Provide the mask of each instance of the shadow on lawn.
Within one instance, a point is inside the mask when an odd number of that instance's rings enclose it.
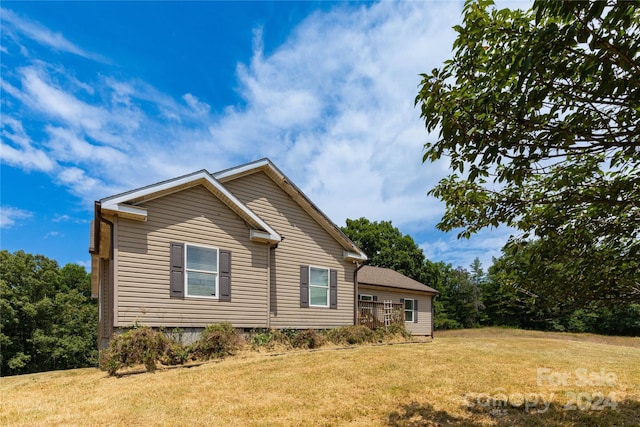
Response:
[[[504,406],[500,407],[462,407],[467,414],[463,416],[454,416],[445,411],[436,411],[431,404],[413,402],[402,406],[388,415],[387,425],[397,427],[442,426],[466,426],[470,427],[487,426],[509,427],[514,426],[551,426],[558,425],[575,427],[633,426],[640,426],[640,402],[633,400],[624,400],[617,403],[616,409],[607,408],[599,410],[568,410],[562,405],[551,403],[547,410],[543,408],[525,410],[523,407]]]

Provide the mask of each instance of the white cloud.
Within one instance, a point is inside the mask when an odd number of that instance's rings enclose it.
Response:
[[[31,212],[16,208],[8,206],[2,206],[0,209],[0,229],[5,228],[10,228],[14,226],[18,222],[21,220],[30,218],[34,215]]]
[[[78,224],[85,224],[91,222],[87,219],[83,218],[71,217],[70,215],[64,214],[57,214],[52,218],[52,222],[72,222]]]
[[[422,147],[427,137],[417,109],[413,105],[420,73],[430,69],[448,56],[454,33],[449,28],[460,13],[459,4],[406,2],[402,3],[381,3],[357,9],[338,8],[327,14],[316,13],[301,24],[286,43],[269,56],[257,49],[250,65],[238,69],[247,108],[241,111],[232,111],[212,130],[215,138],[224,137],[226,143],[246,152],[251,146],[270,156],[333,218],[366,216],[372,219],[393,219],[395,224],[402,225],[439,215],[439,205],[426,197],[426,190],[441,177],[429,173],[437,167],[421,164]],[[442,17],[455,17],[448,21]]]
[[[182,98],[185,102],[193,111],[195,113],[199,115],[204,115],[210,112],[210,106],[207,104],[198,100],[198,98],[188,92],[187,94],[183,95]]]
[[[81,127],[87,131],[95,131],[99,130],[107,119],[107,113],[103,108],[94,106],[80,100],[71,94],[64,91],[60,88],[54,86],[45,81],[46,76],[43,70],[33,67],[27,67],[21,70],[22,79],[22,83],[26,100],[30,105],[34,109],[61,120],[72,125]]]
[[[113,184],[105,183],[99,179],[88,175],[85,170],[72,166],[68,167],[60,168],[55,178],[58,183],[68,188],[72,193],[85,198],[88,207],[90,201],[98,199],[100,194],[114,194],[119,193],[122,189]]]
[[[372,220],[390,220],[406,234],[431,235],[445,207],[425,193],[447,173],[446,161],[422,165],[423,144],[434,137],[427,135],[418,109],[413,106],[421,74],[437,67],[450,56],[455,34],[451,27],[460,22],[461,2],[382,2],[367,6],[339,5],[329,12],[316,12],[303,21],[283,44],[265,55],[261,27],[254,30],[254,52],[250,63],[237,65],[238,90],[244,101],[213,115],[208,101],[199,93],[187,93],[176,99],[140,79],[110,76],[107,68],[89,82],[62,68],[36,62],[19,70],[14,82],[2,82],[5,93],[31,110],[48,117],[41,130],[49,139],[30,158],[29,162],[18,163],[18,154],[8,151],[16,166],[46,170],[60,183],[87,202],[206,167],[211,172],[263,157],[270,157],[328,216],[341,225],[345,218],[367,217]],[[485,256],[501,246],[507,236],[488,229],[476,243],[465,244],[448,237],[421,244],[432,260],[443,256],[468,266],[467,258],[484,250]],[[77,54],[88,53],[45,28],[9,14],[9,21],[26,35],[52,47]],[[24,146],[13,140],[13,150]]]
[[[63,214],[61,215],[57,215],[51,220],[54,222],[66,222],[71,220],[71,218],[69,215]]]
[[[2,118],[1,129],[2,140],[0,143],[0,152],[2,155],[2,161],[10,165],[19,167],[28,171],[35,170],[47,172],[52,171],[56,166],[56,162],[44,151],[36,147],[24,130],[21,122],[7,115]]]
[[[78,55],[98,62],[109,63],[107,59],[100,55],[85,51],[65,38],[62,34],[53,32],[38,23],[20,17],[12,11],[3,7],[0,11],[0,17],[4,25],[3,31],[8,31],[8,29],[15,29],[27,37],[53,49]]]
[[[47,233],[43,236],[43,239],[56,238],[60,238],[64,237],[64,233],[63,233],[56,231],[52,231]]]
[[[484,229],[473,235],[468,239],[457,239],[456,233],[439,233],[440,237],[431,239],[419,244],[420,247],[427,258],[434,261],[445,260],[453,265],[454,267],[461,266],[468,269],[471,264],[476,257],[480,260],[485,271],[493,264],[492,260],[501,256],[501,250],[510,236],[518,234],[516,230],[506,227],[501,227],[497,229]]]
[[[91,269],[92,264],[91,259],[84,259],[86,260],[81,260],[75,261],[75,264],[77,264],[85,268],[85,270],[90,271]]]
[[[48,144],[51,154],[60,161],[73,161],[79,163],[86,161],[94,162],[106,167],[112,167],[128,162],[126,154],[119,150],[109,146],[91,144],[71,129],[51,126],[46,126],[45,130],[50,137]]]

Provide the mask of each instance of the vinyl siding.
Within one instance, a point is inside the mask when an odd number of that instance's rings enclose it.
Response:
[[[390,300],[395,303],[399,303],[401,299],[414,299],[418,301],[418,322],[405,322],[406,329],[414,335],[432,335],[432,296],[406,290],[393,290],[388,288],[359,284],[358,289],[358,294],[375,295],[379,303],[385,300]]]
[[[202,327],[215,322],[229,321],[236,327],[266,327],[268,318],[267,297],[267,245],[250,241],[249,228],[246,223],[203,186],[196,186],[145,203],[141,206],[148,210],[147,222],[118,218],[116,226],[116,313],[116,326],[127,326],[136,322],[151,326],[180,327]],[[226,302],[203,298],[170,298],[170,242],[176,242],[207,245],[232,251],[231,291],[232,301]]]
[[[285,192],[263,172],[258,172],[227,182],[223,185],[285,238],[271,253],[271,328],[327,328],[353,324],[354,312],[354,290],[353,277],[355,266],[351,263],[343,260],[343,247],[312,218]],[[338,270],[338,305],[336,309],[314,307],[300,308],[300,265],[307,265]]]

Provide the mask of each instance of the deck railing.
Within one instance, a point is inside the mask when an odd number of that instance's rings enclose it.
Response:
[[[378,301],[364,301],[358,300],[358,324],[364,325],[372,329],[376,329],[381,327],[385,327],[385,303]],[[404,322],[404,305],[401,303],[390,303],[391,309],[389,315],[389,324]]]

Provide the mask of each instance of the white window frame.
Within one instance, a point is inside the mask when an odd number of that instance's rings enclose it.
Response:
[[[191,298],[196,298],[219,299],[219,263],[220,249],[213,246],[198,244],[186,243],[184,245],[184,278],[185,296]],[[188,255],[189,247],[195,247],[216,250],[216,270],[206,270],[188,269]],[[212,274],[214,275],[214,295],[209,296],[203,295],[193,295],[189,294],[189,282],[188,280],[189,272]]]
[[[415,299],[411,298],[405,298],[403,303],[404,305],[403,310],[404,308],[404,312],[405,322],[408,323],[415,323],[414,315],[415,309]],[[411,310],[407,309],[407,301],[411,301]],[[408,310],[411,314],[411,320],[407,320],[407,314]]]
[[[359,296],[359,300],[362,301],[369,301],[373,302],[374,300],[373,295],[367,294],[360,294]],[[367,299],[364,298],[366,297]]]
[[[325,308],[330,307],[330,284],[331,280],[330,276],[331,274],[329,268],[314,266],[309,266],[309,275],[308,279],[309,291],[309,307],[320,307]],[[311,280],[311,273],[312,269],[321,270],[325,270],[327,273],[326,299],[326,304],[322,305],[318,304],[312,304],[312,300],[311,293],[312,288],[321,289],[325,289],[325,287],[323,286],[312,285]]]

